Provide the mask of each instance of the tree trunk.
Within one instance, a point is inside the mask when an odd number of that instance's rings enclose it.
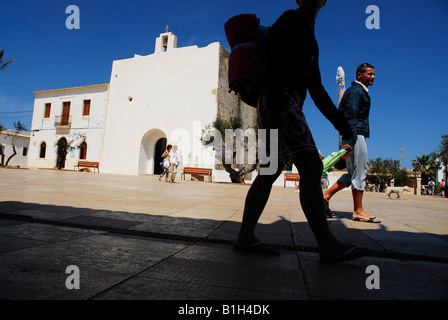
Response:
[[[241,171],[237,171],[233,169],[232,169],[229,175],[231,179],[232,183],[236,183],[243,184],[245,183],[244,179],[244,175]]]
[[[243,171],[237,171],[232,168],[232,165],[231,165],[228,164],[224,165],[225,170],[229,173],[229,177],[230,177],[232,183],[245,183],[244,180],[245,175]]]
[[[8,164],[12,158],[16,155],[17,155],[16,149],[14,144],[12,147],[13,149],[13,153],[7,160],[5,166],[8,166]]]

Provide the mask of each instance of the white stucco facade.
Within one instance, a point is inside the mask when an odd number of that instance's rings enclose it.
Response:
[[[85,142],[87,146],[85,161],[100,161],[101,157],[109,84],[99,85],[35,92],[35,99],[33,117],[31,128],[30,150],[28,157],[28,167],[55,168],[57,160],[57,150],[56,143],[62,138],[67,140],[71,147],[66,159],[65,168],[72,169],[80,157],[80,143]],[[68,117],[62,118],[64,103],[69,105]],[[86,101],[90,102],[89,114],[84,116],[84,106]]]
[[[227,61],[229,53],[217,42],[202,48],[195,46],[177,48],[177,37],[171,32],[161,34],[156,40],[154,53],[144,56],[136,55],[132,58],[114,61],[112,67],[109,84],[35,92],[35,100],[28,165],[32,167],[54,168],[58,162],[56,143],[63,137],[71,146],[64,167],[71,170],[80,158],[82,141],[87,144],[87,161],[100,161],[100,172],[135,175],[140,174],[157,174],[160,170],[160,156],[167,144],[178,145],[181,158],[181,170],[183,166],[191,166],[215,168],[214,153],[213,149],[203,147],[200,140],[203,128],[215,120],[217,114],[230,116],[235,108],[242,108],[236,95],[228,93],[227,78]],[[82,115],[85,101],[90,101],[90,116]],[[69,104],[69,125],[67,121],[67,104]],[[45,155],[42,151],[42,142],[46,145]],[[52,109],[49,115],[48,106]]]
[[[183,164],[213,167],[214,163],[208,163],[202,159],[202,148],[200,144],[201,129],[215,119],[218,109],[217,99],[219,72],[219,57],[221,47],[219,43],[214,43],[202,49],[195,46],[180,48],[168,47],[168,51],[159,51],[147,56],[136,56],[130,59],[114,61],[110,81],[110,92],[105,129],[105,137],[102,161],[103,172],[130,174],[154,174],[154,155],[156,144],[161,138],[166,138],[168,144],[178,144]],[[160,36],[168,36],[168,41],[174,45],[175,41],[170,38],[175,36],[169,33]]]

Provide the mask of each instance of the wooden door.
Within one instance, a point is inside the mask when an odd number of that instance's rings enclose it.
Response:
[[[62,117],[61,121],[61,125],[68,125],[69,123],[70,111],[70,107],[71,103],[69,102],[64,102],[63,104]]]

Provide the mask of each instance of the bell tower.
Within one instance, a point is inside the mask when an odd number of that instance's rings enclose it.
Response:
[[[155,53],[164,52],[177,48],[177,38],[173,33],[168,31],[170,27],[166,26],[166,32],[161,34],[160,35],[156,40],[155,51]]]

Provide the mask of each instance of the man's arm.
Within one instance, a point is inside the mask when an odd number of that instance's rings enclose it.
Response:
[[[340,109],[344,116],[347,122],[350,126],[354,134],[353,138],[348,141],[348,144],[354,146],[357,140],[357,126],[358,122],[357,117],[358,119],[357,113],[360,96],[359,98],[359,92],[348,90],[345,94],[341,102]]]

